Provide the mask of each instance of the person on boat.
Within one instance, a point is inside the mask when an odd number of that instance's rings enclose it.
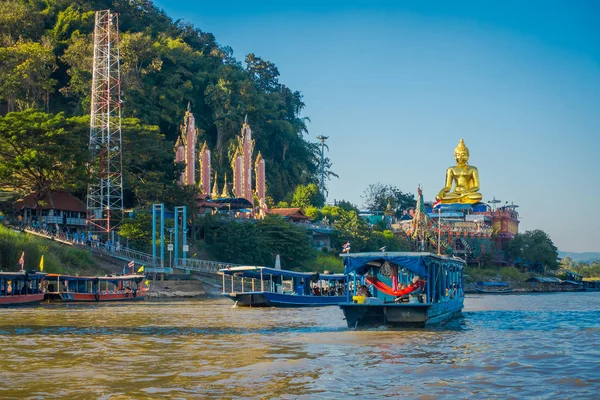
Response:
[[[320,296],[321,294],[320,290],[318,286],[314,286],[313,289],[313,294],[317,296]]]
[[[7,293],[8,295],[12,294],[12,288],[11,281],[8,281],[7,289]]]
[[[368,297],[372,297],[371,293],[366,285],[362,285],[358,288],[357,293],[358,296]]]

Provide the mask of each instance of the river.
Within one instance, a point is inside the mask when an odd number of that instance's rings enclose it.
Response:
[[[406,397],[421,399],[483,399],[534,398],[541,399],[600,398],[600,293],[552,293],[516,295],[471,295],[466,298],[463,316],[443,328],[399,331],[378,330],[354,331],[347,330],[341,309],[334,307],[307,309],[255,309],[232,308],[232,303],[224,299],[173,301],[152,300],[133,304],[69,305],[43,305],[31,308],[0,309],[0,399],[59,399],[238,398],[325,399]]]

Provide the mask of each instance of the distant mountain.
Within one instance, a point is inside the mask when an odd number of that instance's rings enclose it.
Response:
[[[600,253],[598,252],[584,252],[580,253],[572,252],[567,252],[559,251],[558,254],[560,258],[570,257],[572,259],[576,262],[581,262],[579,261],[588,262],[600,259]]]

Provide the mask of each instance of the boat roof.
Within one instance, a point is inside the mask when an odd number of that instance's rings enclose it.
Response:
[[[479,281],[481,282],[477,282],[478,287],[479,286],[492,287],[508,287],[510,283],[506,282],[485,282]]]
[[[58,278],[59,280],[78,281],[76,280],[85,281],[99,280],[102,281],[123,281],[135,279],[143,279],[146,275],[133,274],[129,275],[109,276],[80,276],[57,274],[47,274],[46,276],[49,280]]]
[[[0,272],[0,276],[3,277],[15,277],[13,278],[19,277],[46,276],[46,274],[42,272],[36,271],[9,271],[7,272]]]
[[[345,269],[345,274],[353,272],[360,274],[364,273],[371,266],[380,267],[386,262],[392,263],[407,269],[419,276],[424,277],[429,277],[425,269],[428,263],[434,260],[452,264],[460,268],[465,266],[464,260],[452,257],[440,256],[427,252],[365,252],[361,253],[343,253],[339,255],[344,259]]]
[[[262,276],[268,275],[302,278],[303,279],[311,279],[318,273],[312,272],[304,272],[278,269],[260,266],[240,266],[238,267],[232,267],[219,270],[223,275],[233,275],[254,278],[260,278],[262,270]],[[327,274],[319,273],[319,280],[345,280],[345,274]]]
[[[558,278],[554,277],[532,277],[528,279],[527,278],[526,282],[533,282],[552,283],[562,283],[562,280]]]

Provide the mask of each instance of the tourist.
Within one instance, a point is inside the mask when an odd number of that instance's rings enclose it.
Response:
[[[357,295],[360,296],[368,297],[372,297],[372,296],[367,286],[366,285],[362,285],[358,288],[357,293]]]

